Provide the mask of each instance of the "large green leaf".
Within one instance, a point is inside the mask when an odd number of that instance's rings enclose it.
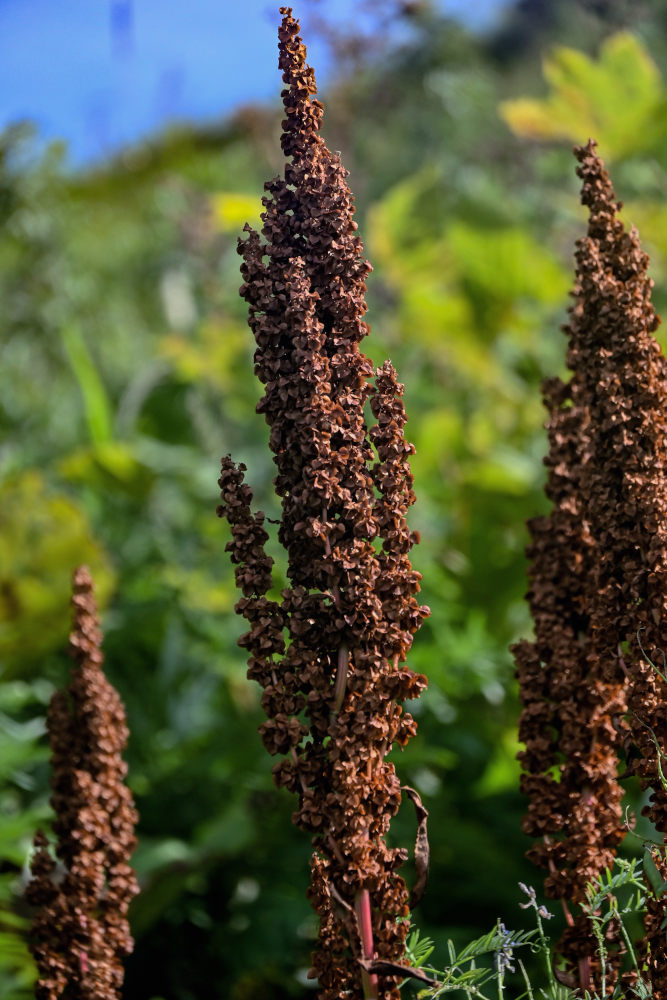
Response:
[[[500,103],[500,114],[516,134],[536,139],[565,139],[582,144],[592,137],[597,140],[605,158],[612,159],[660,148],[665,141],[666,96],[659,70],[638,39],[630,33],[621,32],[603,42],[597,61],[571,47],[557,46],[544,61],[544,75],[550,88],[548,96],[543,99],[522,98]]]

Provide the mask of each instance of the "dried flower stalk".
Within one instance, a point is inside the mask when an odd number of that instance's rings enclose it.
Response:
[[[608,175],[592,143],[575,150],[583,183],[581,200],[589,209],[588,234],[577,242],[574,302],[567,327],[569,382],[548,379],[544,387],[549,436],[547,493],[553,505],[550,515],[530,521],[530,602],[536,638],[515,647],[523,708],[521,723],[523,788],[531,800],[523,829],[541,839],[528,854],[549,871],[545,886],[550,897],[577,904],[583,899],[585,883],[606,869],[623,834],[618,764],[624,756],[626,773],[638,773],[643,788],[651,789],[650,804],[645,811],[661,835],[667,831],[667,799],[658,774],[658,750],[667,748],[664,682],[647,660],[667,641],[667,365],[653,334],[659,322],[650,301],[652,282],[647,275],[648,258],[641,250],[636,231],[625,232]],[[583,916],[572,917],[559,946],[570,970],[565,979],[589,989],[595,970],[595,947]],[[664,908],[650,895],[645,941],[655,995],[667,986],[666,941],[659,928]]]
[[[344,168],[319,135],[323,110],[290,7],[281,9],[280,64],[285,84],[282,148],[289,159],[283,176],[266,183],[262,236],[247,227],[248,238],[241,242],[243,286],[256,343],[255,370],[266,390],[256,409],[267,419],[277,472],[274,483],[283,507],[278,537],[286,551],[289,585],[278,602],[269,598],[272,561],[263,550],[267,537],[262,513],[251,513],[251,491],[243,481],[244,466],[222,460],[220,513],[232,526],[229,548],[243,596],[236,606],[251,628],[239,642],[250,651],[248,675],[264,687],[262,703],[268,717],[260,731],[269,753],[286,755],[274,769],[276,782],[299,795],[294,821],[314,836],[310,899],[320,918],[320,936],[312,974],[318,977],[321,998],[398,997],[396,978],[367,971],[359,962],[402,959],[407,925],[397,919],[408,914],[408,891],[397,871],[408,852],[387,847],[385,836],[402,797],[394,766],[386,758],[393,744],[405,745],[416,725],[398,703],[417,696],[427,681],[403,665],[414,634],[428,610],[416,602],[420,576],[410,567],[409,552],[416,539],[406,525],[406,511],[415,499],[407,461],[414,448],[404,440],[403,390],[389,361],[378,370],[375,389],[370,361],[358,348],[366,333],[364,292],[370,265],[364,260]],[[363,414],[368,397],[377,424],[369,430]]]
[[[131,952],[133,944],[127,919],[128,907],[138,888],[129,860],[135,846],[134,827],[137,817],[131,794],[124,782],[127,769],[121,757],[128,735],[123,705],[102,671],[101,635],[90,574],[84,566],[74,572],[73,589],[74,620],[68,649],[75,662],[68,689],[53,694],[46,719],[52,755],[52,805],[55,812],[56,854],[65,869],[61,881],[54,880],[55,863],[47,850],[48,840],[40,830],[35,838],[36,850],[32,865],[33,879],[27,890],[28,900],[37,907],[31,934],[31,948],[40,972],[35,994],[39,1000],[119,1000],[123,979],[123,958]]]

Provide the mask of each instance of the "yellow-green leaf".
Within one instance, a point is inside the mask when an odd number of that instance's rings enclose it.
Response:
[[[220,230],[231,233],[241,230],[246,222],[254,226],[260,221],[261,203],[258,196],[234,192],[219,192],[213,196],[211,200],[214,218]]]
[[[513,303],[523,297],[548,304],[559,303],[568,291],[569,276],[552,253],[534,239],[530,232],[519,227],[481,228],[458,222],[449,226],[447,240],[451,254],[466,282],[474,286],[476,293],[503,303]]]
[[[605,158],[610,159],[654,148],[665,139],[665,114],[666,96],[659,70],[638,39],[627,31],[612,36],[603,43],[597,60],[573,48],[556,47],[544,63],[544,75],[550,89],[545,99],[521,98],[500,103],[500,115],[517,135],[538,139],[566,139],[579,143],[595,137]]]
[[[64,644],[69,630],[71,579],[72,569],[83,563],[89,565],[95,582],[98,602],[101,607],[108,601],[113,585],[113,571],[107,554],[94,538],[85,514],[69,497],[49,490],[39,472],[30,470],[0,486],[0,661],[5,668],[22,663],[27,667],[31,660]]]

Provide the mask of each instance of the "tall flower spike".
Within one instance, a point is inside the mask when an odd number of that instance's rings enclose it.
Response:
[[[634,749],[629,766],[635,768],[643,788],[650,790],[650,803],[644,811],[662,837],[667,833],[667,797],[659,772],[659,755],[667,749],[666,685],[643,653],[658,663],[659,650],[667,648],[667,363],[653,334],[660,322],[651,305],[652,282],[647,275],[648,257],[641,249],[635,228],[627,233],[616,215],[617,205],[612,185],[592,142],[576,151],[583,185],[582,200],[590,212],[588,236],[578,243],[576,300],[569,326],[570,344],[568,366],[580,373],[581,395],[588,405],[591,430],[590,453],[581,481],[587,497],[587,514],[596,543],[596,553],[591,623],[593,653],[611,683],[627,678],[628,742]],[[667,990],[667,943],[661,927],[665,907],[649,893],[646,943],[654,992],[658,997]]]
[[[621,810],[622,789],[617,780],[618,726],[626,709],[623,683],[605,683],[600,662],[591,657],[590,597],[593,545],[585,512],[581,481],[582,465],[588,444],[587,417],[572,401],[570,388],[555,378],[544,383],[544,399],[548,411],[549,453],[545,461],[549,471],[546,492],[553,505],[549,515],[529,521],[532,542],[529,547],[531,587],[528,596],[535,626],[535,642],[520,642],[515,648],[522,704],[519,737],[526,747],[519,755],[523,771],[521,787],[530,800],[523,831],[539,839],[528,853],[532,861],[549,871],[544,886],[549,897],[579,903],[584,899],[586,884],[612,864],[614,849],[623,837]],[[589,979],[596,944],[585,916],[570,917],[569,928],[559,947],[577,981]]]
[[[636,772],[651,795],[646,812],[660,834],[667,832],[667,800],[658,769],[659,754],[667,748],[664,682],[648,661],[667,642],[667,367],[653,334],[659,322],[650,303],[651,283],[635,229],[626,232],[616,213],[620,206],[593,142],[575,150],[583,183],[581,200],[589,209],[588,235],[577,242],[575,299],[567,327],[569,383],[552,380],[545,386],[550,438],[548,494],[554,505],[550,516],[532,521],[530,604],[535,622],[536,642],[519,644],[516,652],[522,696],[523,786],[531,798],[525,831],[543,839],[530,854],[550,871],[546,887],[555,898],[580,902],[585,881],[606,867],[622,833],[617,763],[626,750],[626,772]],[[649,893],[646,945],[654,991],[660,996],[667,985],[667,953],[661,925],[664,907]],[[560,948],[584,987],[591,970],[592,942],[586,938],[580,916],[564,934]]]
[[[257,409],[267,420],[277,473],[274,485],[283,505],[278,537],[286,551],[288,581],[279,604],[266,598],[271,581],[265,574],[263,515],[250,513],[250,492],[242,480],[243,468],[223,459],[220,513],[233,529],[230,549],[244,597],[236,606],[251,626],[241,642],[250,652],[249,676],[261,682],[267,721],[260,729],[268,751],[286,756],[274,769],[276,781],[299,795],[295,821],[314,836],[311,901],[320,918],[320,943],[313,962],[322,998],[399,997],[394,977],[378,977],[368,968],[376,957],[395,962],[403,957],[408,893],[397,871],[407,852],[387,847],[385,836],[402,797],[394,766],[386,760],[393,743],[406,744],[416,725],[398,702],[416,697],[427,681],[402,664],[427,609],[418,606],[419,575],[411,570],[408,553],[415,539],[405,525],[405,512],[414,499],[407,459],[413,448],[402,438],[405,416],[392,367],[380,369],[376,391],[372,385],[373,366],[358,348],[366,333],[364,292],[370,265],[363,259],[346,172],[319,135],[323,111],[291,8],[281,8],[279,63],[285,84],[282,147],[289,159],[284,175],[266,184],[262,236],[246,227],[247,239],[240,242],[244,283],[240,291],[250,305],[250,324],[256,340],[255,371],[265,388]],[[378,425],[370,432],[365,421],[364,406],[369,397]]]
[[[47,850],[48,840],[41,832],[36,835],[33,879],[27,890],[28,899],[38,908],[32,927],[31,946],[40,973],[35,993],[39,1000],[54,1000],[64,995],[70,1000],[119,1000],[123,979],[123,958],[133,950],[127,917],[128,907],[138,888],[129,860],[135,846],[134,827],[137,817],[130,791],[124,783],[127,768],[120,755],[129,737],[122,702],[102,671],[101,637],[90,574],[84,566],[74,572],[73,600],[74,618],[69,650],[75,662],[67,690],[54,693],[46,717],[52,756],[52,804],[55,814],[56,854],[65,868],[64,878],[56,884],[52,878],[55,865]]]

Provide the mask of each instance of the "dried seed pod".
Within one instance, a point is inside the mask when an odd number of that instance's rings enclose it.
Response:
[[[255,371],[265,388],[257,409],[267,420],[277,473],[274,484],[283,506],[278,538],[286,550],[288,585],[279,604],[265,598],[270,585],[261,537],[262,515],[252,515],[241,467],[223,459],[221,513],[231,524],[233,557],[245,598],[236,606],[252,627],[241,641],[251,652],[249,675],[261,682],[268,720],[260,729],[269,752],[288,755],[274,769],[276,780],[300,796],[294,822],[313,834],[315,849],[311,900],[320,917],[320,947],[313,960],[323,1000],[360,996],[376,988],[358,962],[376,954],[387,962],[403,957],[408,891],[397,871],[406,852],[388,847],[384,838],[402,797],[394,766],[385,759],[393,744],[405,745],[416,726],[398,702],[417,696],[427,681],[402,664],[427,609],[418,606],[419,575],[411,569],[408,554],[415,538],[406,527],[405,514],[414,497],[407,458],[413,450],[403,437],[402,391],[389,364],[378,371],[377,390],[372,386],[373,367],[358,345],[366,333],[365,279],[371,267],[363,256],[344,168],[319,135],[323,111],[291,8],[281,8],[280,63],[285,84],[282,147],[289,159],[283,176],[266,184],[262,236],[249,228],[239,248],[243,257],[241,293],[250,305],[250,324],[256,340]],[[395,976],[380,978],[383,998],[398,998]],[[368,397],[378,425],[369,431],[363,412]]]
[[[52,757],[52,804],[55,813],[56,855],[65,868],[62,881],[53,881],[55,864],[47,851],[48,840],[40,831],[35,838],[36,851],[32,865],[33,879],[27,890],[27,899],[37,907],[31,934],[31,948],[40,973],[35,992],[39,1000],[55,1000],[64,994],[72,1000],[119,1000],[123,979],[123,959],[133,948],[127,916],[129,904],[138,890],[135,875],[128,862],[135,846],[134,828],[137,818],[132,796],[124,781],[127,769],[121,757],[128,735],[123,705],[102,671],[101,637],[91,578],[85,566],[75,570],[73,592],[74,619],[69,648],[75,663],[68,688],[53,695],[46,718]]]
[[[664,682],[647,660],[667,642],[667,365],[653,334],[659,322],[650,302],[651,283],[636,231],[625,232],[608,175],[592,141],[576,150],[583,202],[589,209],[588,234],[577,242],[574,299],[567,327],[569,381],[550,380],[545,384],[549,437],[547,494],[554,504],[549,515],[530,522],[530,599],[536,638],[515,647],[523,708],[521,722],[523,786],[530,798],[525,831],[542,839],[528,854],[550,872],[545,884],[551,896],[580,903],[586,882],[608,867],[623,833],[618,766],[625,755],[625,772],[638,774],[643,787],[652,790],[647,814],[661,834],[667,833],[667,798],[658,773],[658,753],[667,749],[667,718],[664,712]],[[650,901],[646,940],[654,988],[660,990],[667,974],[664,934],[658,933],[658,901]],[[577,917],[559,947],[573,968],[596,952],[594,942]]]

